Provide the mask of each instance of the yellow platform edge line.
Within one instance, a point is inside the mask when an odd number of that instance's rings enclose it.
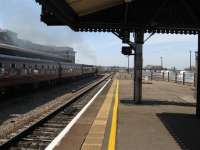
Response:
[[[114,105],[112,115],[112,120],[110,133],[109,137],[108,150],[115,150],[116,137],[117,125],[117,114],[118,110],[119,98],[119,80],[117,80],[117,84],[116,88],[115,97]]]

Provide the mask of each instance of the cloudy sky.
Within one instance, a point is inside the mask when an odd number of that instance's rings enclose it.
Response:
[[[34,42],[42,44],[62,46],[70,46],[74,48],[77,53],[77,62],[82,63],[102,65],[108,65],[127,66],[127,58],[120,53],[121,48],[122,44],[120,40],[111,33],[79,33],[74,32],[67,27],[47,27],[44,23],[40,22],[40,17],[41,9],[39,5],[33,0],[0,0],[0,28],[7,29],[11,30],[18,33],[19,37]],[[197,48],[197,36],[189,35],[166,35],[156,34],[144,44],[144,65],[150,64],[159,65],[161,55],[164,59],[164,67],[170,67],[174,66],[180,69],[184,68],[189,66],[189,50],[192,50],[192,62],[194,65],[194,52]],[[133,58],[131,58],[131,66],[133,61]]]

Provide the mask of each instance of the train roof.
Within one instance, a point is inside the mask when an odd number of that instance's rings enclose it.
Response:
[[[45,52],[34,51],[34,50],[22,48],[16,46],[0,43],[0,54],[10,55],[15,56],[19,56],[33,58],[37,58],[50,60],[59,61],[67,62],[66,59],[63,58],[58,55],[54,54],[49,54]]]
[[[8,61],[20,61],[20,62],[22,61],[27,62],[28,60],[28,62],[32,61],[30,62],[45,63],[54,63],[54,64],[58,63],[62,65],[78,66],[93,66],[91,65],[76,64],[63,62],[58,62],[49,60],[45,60],[36,58],[29,58],[25,57],[13,56],[8,55],[0,54],[0,60],[6,61],[10,60]]]
[[[32,61],[30,62],[46,63],[55,63],[55,61],[45,60],[39,59],[29,58],[25,57],[13,56],[8,55],[0,54],[0,60],[6,61],[4,60],[17,61],[25,61],[23,62],[30,61],[28,62]]]

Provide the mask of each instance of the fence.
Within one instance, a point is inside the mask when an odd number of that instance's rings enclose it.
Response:
[[[196,73],[192,72],[180,72],[172,71],[158,72],[148,71],[144,71],[143,73],[143,77],[147,80],[159,80],[171,82],[170,81],[177,83],[188,84],[195,86],[196,86]]]

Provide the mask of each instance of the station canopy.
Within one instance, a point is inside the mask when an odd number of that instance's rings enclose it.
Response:
[[[200,28],[200,0],[35,0],[42,5],[42,10],[41,19],[48,25],[67,25],[75,31],[115,32],[119,32],[122,30],[133,32],[138,29],[142,29],[146,32],[153,33],[151,32],[160,33],[169,33],[192,34],[197,34]]]

